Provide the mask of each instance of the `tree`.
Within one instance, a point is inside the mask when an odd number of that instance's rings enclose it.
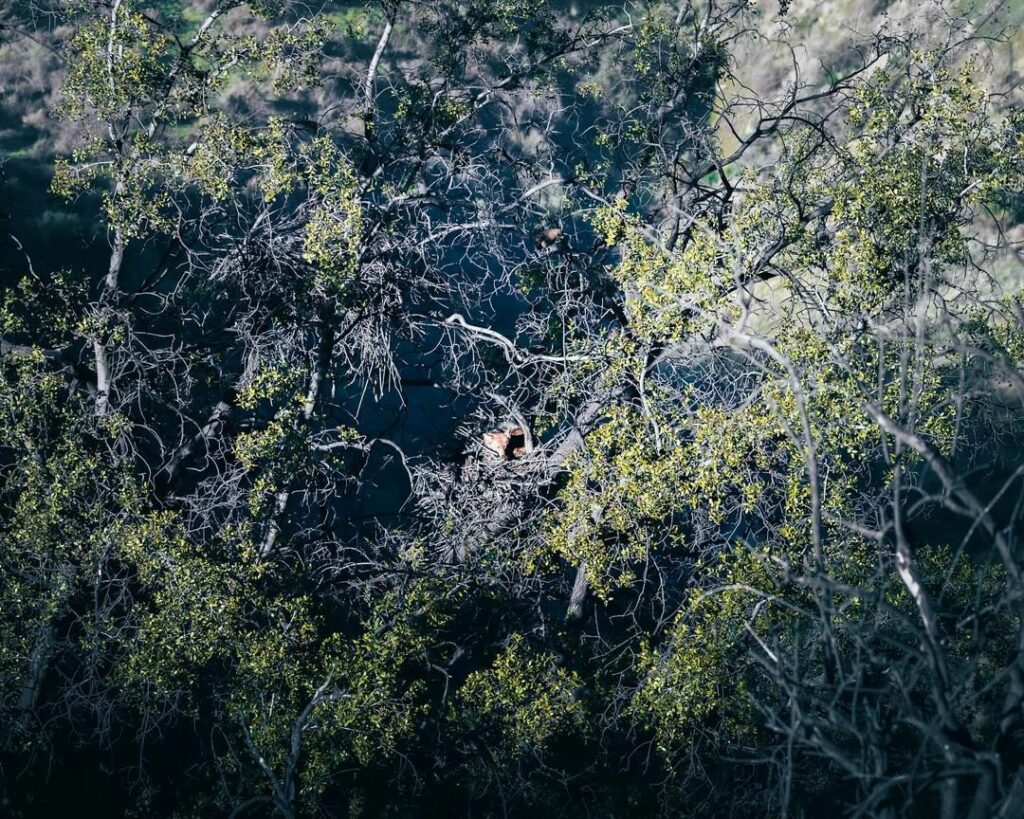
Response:
[[[41,271],[13,253],[3,274],[25,273],[0,306],[0,710],[9,805],[25,815],[58,810],[45,777],[70,783],[75,745],[130,806],[149,813],[249,815],[519,813],[673,814],[810,816],[839,803],[853,815],[1018,816],[1024,809],[1020,743],[1024,683],[1019,552],[1024,315],[1013,267],[1024,164],[1024,119],[1011,93],[983,86],[979,44],[992,28],[941,11],[861,38],[817,76],[801,68],[796,18],[748,1],[562,9],[529,0],[307,7],[290,2],[89,0],[14,14],[16,32],[52,19],[65,64],[58,112],[78,148],[54,162],[53,193],[93,212],[107,234],[107,264]],[[746,83],[741,59],[760,48],[791,57],[787,84],[770,99]]]

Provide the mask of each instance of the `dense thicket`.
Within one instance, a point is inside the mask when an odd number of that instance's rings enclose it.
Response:
[[[565,4],[526,0],[390,0],[377,4],[283,0],[10,0],[0,5],[7,215],[0,267],[0,803],[4,815],[315,816],[734,816],[1024,817],[1024,275],[1024,118],[1010,46],[1019,41],[1014,4],[848,7],[732,0]],[[842,17],[828,37],[816,34],[824,13]]]

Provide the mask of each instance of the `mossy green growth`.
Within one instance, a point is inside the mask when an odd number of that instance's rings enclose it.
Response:
[[[304,239],[304,260],[316,267],[316,284],[329,293],[342,293],[355,276],[358,267],[362,222],[358,185],[350,164],[335,144],[328,137],[316,137],[304,150],[305,168],[310,204]]]
[[[627,708],[631,717],[653,732],[660,751],[670,756],[682,753],[699,743],[717,748],[739,740],[752,728],[752,701],[749,688],[754,682],[756,669],[748,651],[749,622],[758,625],[757,618],[779,617],[770,606],[760,614],[754,612],[766,595],[771,595],[776,587],[771,571],[760,555],[741,547],[717,557],[713,566],[697,566],[698,581],[707,582],[708,576],[720,579],[717,583],[691,588],[665,639],[657,645],[643,644],[635,667],[640,680]]]
[[[482,732],[494,741],[506,752],[513,754],[539,753],[558,735],[572,729],[582,729],[583,708],[575,693],[582,681],[577,674],[560,666],[554,655],[534,649],[522,635],[515,634],[487,670],[472,672],[458,690],[455,711],[455,723],[473,732]]]

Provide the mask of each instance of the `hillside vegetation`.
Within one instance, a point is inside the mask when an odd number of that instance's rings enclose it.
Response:
[[[223,817],[631,816],[1024,818],[1024,106],[1019,92],[1022,4],[701,0],[600,3],[529,0],[387,0],[365,4],[276,0],[0,0],[0,140],[4,222],[0,247],[0,815]]]

